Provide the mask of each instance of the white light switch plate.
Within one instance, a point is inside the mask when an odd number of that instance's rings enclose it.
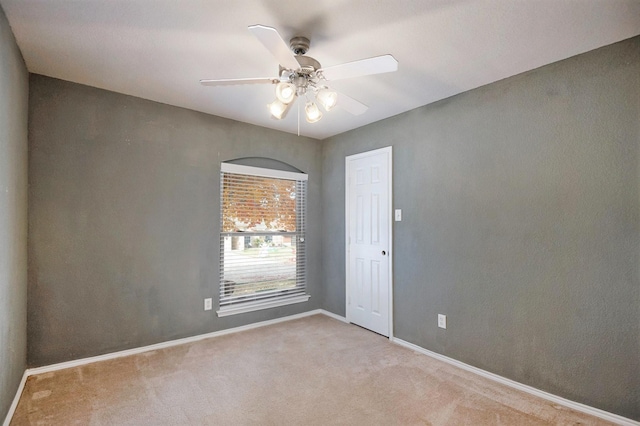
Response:
[[[438,327],[445,329],[446,329],[446,315],[440,314],[438,314]]]
[[[395,209],[395,221],[401,221],[402,219],[402,210],[400,209]]]
[[[205,311],[213,309],[212,308],[212,298],[205,298],[204,301],[204,309]]]

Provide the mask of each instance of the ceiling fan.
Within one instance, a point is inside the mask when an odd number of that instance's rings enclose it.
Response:
[[[321,119],[323,115],[316,103],[320,104],[329,112],[336,104],[352,114],[359,115],[365,112],[369,107],[354,99],[331,89],[326,85],[328,81],[396,71],[399,64],[392,55],[384,55],[324,68],[320,64],[316,59],[305,55],[310,46],[310,40],[305,37],[293,37],[288,46],[275,28],[259,25],[252,25],[247,28],[271,53],[279,62],[278,77],[266,78],[255,78],[200,80],[201,84],[207,86],[219,86],[249,84],[275,84],[276,99],[267,106],[274,119],[283,119],[297,98],[305,98],[305,114],[308,122],[313,123]]]

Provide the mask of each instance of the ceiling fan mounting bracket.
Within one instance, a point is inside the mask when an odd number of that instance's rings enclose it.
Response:
[[[303,55],[309,50],[310,46],[310,41],[307,37],[297,36],[290,39],[290,48],[294,53],[296,55]]]

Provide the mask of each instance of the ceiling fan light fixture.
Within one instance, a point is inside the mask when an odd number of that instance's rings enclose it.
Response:
[[[318,101],[324,108],[328,112],[336,105],[338,97],[337,93],[331,90],[326,87],[323,87],[317,92],[316,97]]]
[[[320,110],[316,104],[312,102],[307,102],[307,103],[305,107],[305,113],[307,122],[312,123],[314,123],[318,121],[322,118],[322,114]]]
[[[274,118],[280,120],[284,118],[291,107],[292,103],[287,103],[282,102],[278,98],[271,103],[267,105],[273,119]]]
[[[293,84],[286,82],[281,82],[276,85],[276,96],[279,101],[285,104],[291,103],[295,97],[296,93],[296,88]]]

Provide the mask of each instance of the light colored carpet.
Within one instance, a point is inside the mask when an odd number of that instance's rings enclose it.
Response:
[[[353,425],[541,425],[610,424],[512,389],[389,342],[386,338],[352,325],[348,325],[322,315],[305,318],[174,347],[29,377],[11,425],[311,425],[330,424]]]

